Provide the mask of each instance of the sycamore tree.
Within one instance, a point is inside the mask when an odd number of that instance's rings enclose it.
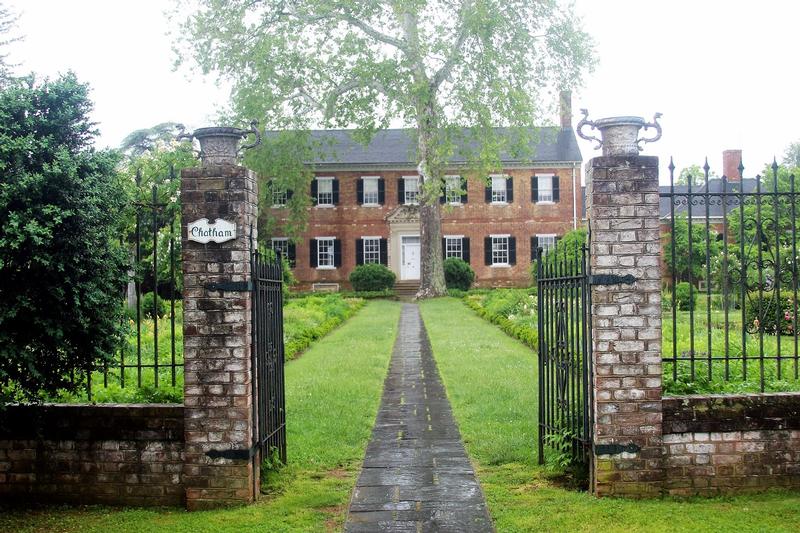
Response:
[[[8,54],[3,51],[8,45],[21,39],[13,34],[18,18],[16,14],[5,6],[4,3],[0,2],[0,87],[11,79],[11,66],[8,61]]]
[[[690,181],[693,187],[705,186],[706,175],[704,168],[697,164],[693,164],[683,168],[675,180],[675,185],[688,185]],[[714,179],[718,177],[713,170],[709,170],[708,177],[710,179]]]
[[[179,60],[193,58],[204,73],[214,73],[232,82],[232,112],[237,118],[259,118],[269,129],[302,131],[317,127],[357,128],[360,139],[366,141],[379,129],[400,124],[411,129],[415,137],[417,169],[420,179],[421,285],[418,298],[446,294],[441,255],[441,213],[438,198],[443,189],[443,174],[456,146],[470,145],[471,170],[483,180],[487,169],[499,169],[500,152],[513,148],[519,153],[531,145],[531,126],[541,117],[542,105],[558,89],[576,87],[592,64],[591,41],[571,9],[554,0],[394,0],[262,0],[182,0],[177,11],[183,20],[178,41]],[[496,126],[511,128],[515,135],[499,135]]]

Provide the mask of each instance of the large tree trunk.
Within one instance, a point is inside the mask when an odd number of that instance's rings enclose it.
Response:
[[[435,98],[431,95],[419,106],[418,123],[418,168],[421,184],[420,207],[421,257],[421,273],[420,288],[416,296],[417,299],[441,296],[447,294],[443,268],[441,211],[439,197],[442,187],[442,170],[436,151],[434,131],[437,126],[436,117]]]

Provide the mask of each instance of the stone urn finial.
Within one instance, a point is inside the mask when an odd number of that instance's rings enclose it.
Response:
[[[627,156],[638,155],[643,149],[639,143],[654,142],[661,138],[662,130],[658,120],[663,114],[656,112],[652,123],[646,123],[643,118],[635,116],[625,116],[604,118],[593,121],[588,120],[588,112],[585,108],[580,110],[583,116],[576,129],[579,136],[584,139],[597,141],[596,149],[602,148],[602,156]],[[585,126],[600,130],[601,138],[584,135],[581,130]],[[651,138],[638,138],[640,129],[644,128],[646,130],[652,127],[656,130],[656,134]]]
[[[226,164],[236,164],[243,150],[253,148],[261,144],[261,136],[257,128],[258,121],[252,119],[249,130],[232,127],[210,127],[200,128],[191,133],[184,133],[181,125],[177,139],[198,139],[200,146],[199,156],[203,166]],[[240,142],[251,133],[255,135],[255,141],[251,144],[239,146]]]

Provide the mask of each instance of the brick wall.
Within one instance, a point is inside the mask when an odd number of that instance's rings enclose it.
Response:
[[[530,282],[530,238],[537,234],[552,234],[561,235],[573,229],[573,172],[571,168],[539,168],[535,169],[508,169],[503,172],[514,178],[514,201],[509,205],[492,205],[485,202],[484,182],[477,179],[468,180],[467,203],[460,206],[443,206],[443,235],[461,235],[470,238],[471,267],[476,271],[476,286],[528,286]],[[310,207],[308,229],[297,244],[295,274],[299,280],[298,289],[308,289],[315,282],[333,282],[348,288],[347,279],[356,265],[355,241],[363,236],[390,238],[390,227],[385,218],[398,206],[398,181],[402,176],[417,175],[413,170],[400,171],[375,171],[317,172],[317,176],[332,176],[339,180],[339,204],[334,207]],[[334,270],[315,269],[310,266],[309,240],[318,236],[333,236],[342,240],[342,266]],[[484,238],[491,234],[510,234],[516,238],[516,265],[509,267],[493,267],[484,265]],[[535,175],[555,174],[559,176],[560,202],[553,204],[537,204],[531,202],[531,177]],[[357,203],[357,182],[363,176],[382,176],[385,180],[385,204],[377,207],[364,207]],[[582,197],[580,189],[580,173],[576,172],[577,189],[575,211],[580,219],[582,208]],[[278,228],[286,216],[282,208],[268,208],[270,215],[279,221]],[[277,229],[274,237],[283,237],[281,230]]]
[[[800,394],[781,393],[773,394],[693,396],[665,398],[663,402],[663,449],[666,471],[665,492],[674,495],[710,495],[780,487],[800,488]]]
[[[0,500],[9,501],[86,504],[107,504],[140,506],[181,505],[185,499],[182,473],[184,457],[184,408],[176,405],[75,405],[8,406],[3,409],[0,425]]]

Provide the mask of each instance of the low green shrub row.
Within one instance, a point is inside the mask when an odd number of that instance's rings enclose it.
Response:
[[[463,298],[464,303],[476,312],[479,316],[496,325],[507,334],[519,340],[533,349],[538,349],[538,332],[536,322],[536,295],[525,289],[496,289],[492,291],[476,293],[467,293]]]
[[[284,306],[284,328],[285,358],[290,361],[307,348],[310,344],[328,333],[364,306],[366,302],[363,298],[346,297],[340,293],[329,293],[289,299]]]

